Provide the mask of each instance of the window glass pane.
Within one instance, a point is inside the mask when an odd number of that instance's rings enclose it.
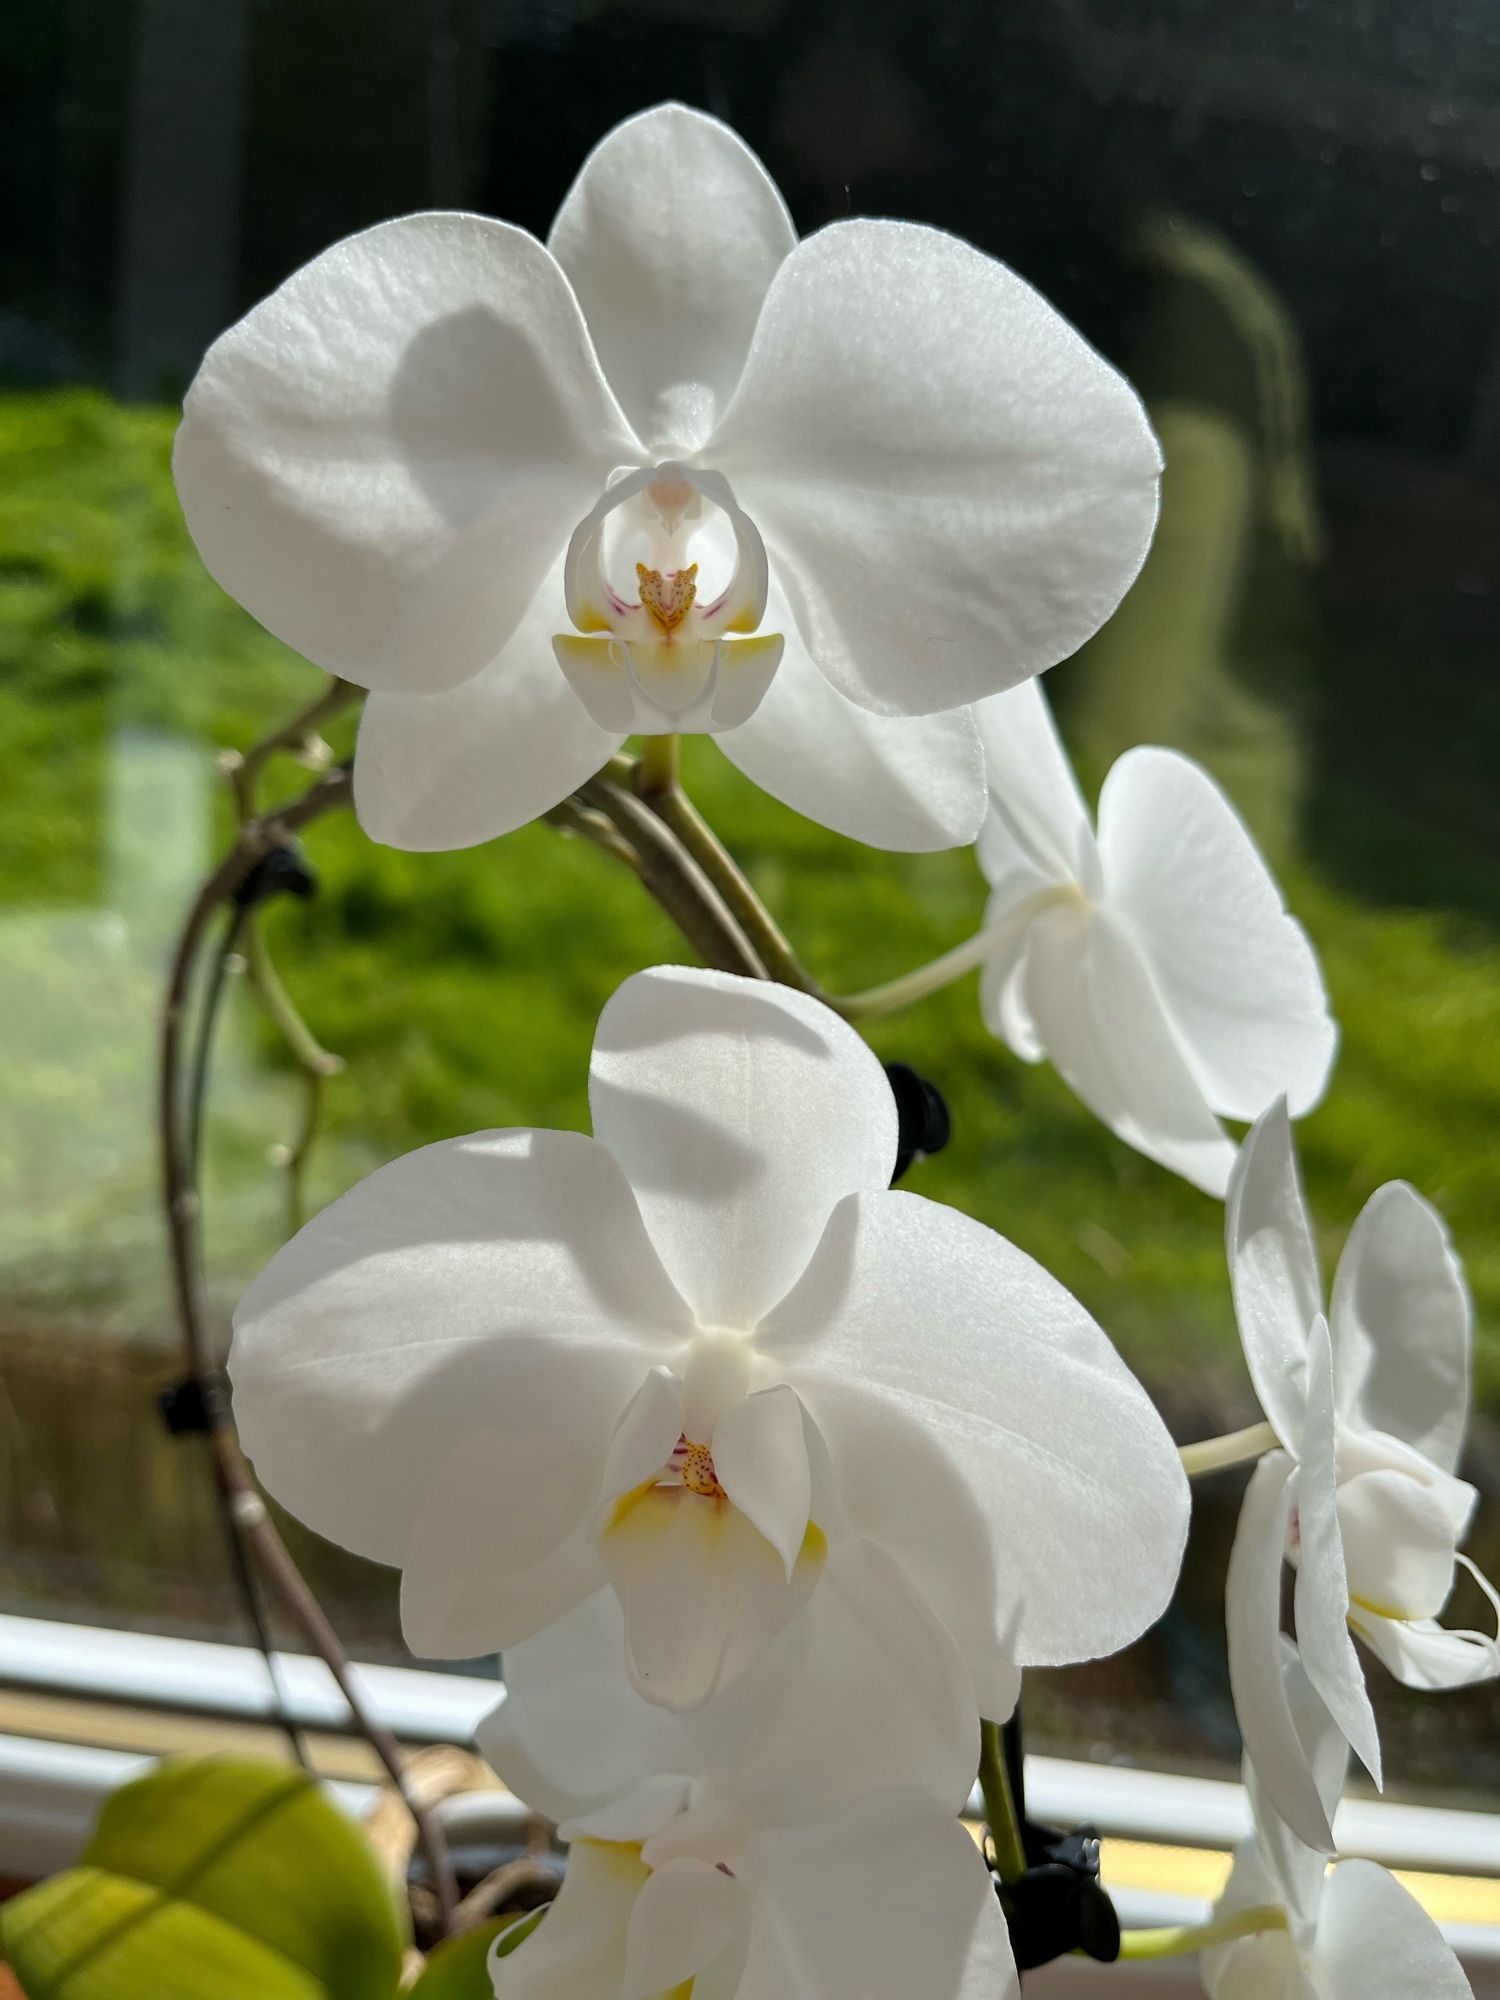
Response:
[[[1479,1324],[1471,1474],[1485,1493],[1469,1551],[1500,1575],[1497,1493],[1500,896],[1494,775],[1500,750],[1500,261],[1496,257],[1500,36],[1485,9],[1149,4],[740,0],[476,0],[76,4],[14,0],[0,26],[0,61],[19,105],[0,246],[0,1024],[0,1598],[7,1609],[228,1637],[245,1629],[204,1456],[159,1427],[153,1400],[179,1374],[158,1196],[153,1079],[165,967],[188,901],[234,827],[228,756],[287,719],[324,684],[209,582],[183,531],[168,467],[179,396],[210,339],[300,262],[349,231],[419,207],[472,206],[542,232],[588,147],[618,118],[673,93],[727,117],[765,157],[804,232],[851,213],[935,222],[1014,264],[1141,386],[1168,456],[1161,527],[1147,567],[1116,619],[1047,682],[1088,789],[1132,743],[1177,745],[1211,769],[1250,823],[1320,951],[1344,1037],[1328,1100],[1299,1130],[1328,1265],[1366,1195],[1404,1177],[1441,1205],[1469,1267]],[[308,835],[317,895],[276,905],[262,933],[307,1028],[344,1066],[323,1088],[304,1160],[309,1087],[238,959],[231,961],[206,1119],[206,1239],[215,1331],[289,1224],[382,1160],[434,1137],[506,1123],[580,1125],[593,1018],[628,970],[685,951],[662,918],[602,856],[540,825],[473,852],[418,857],[373,846],[342,813]],[[1075,1289],[1108,1328],[1184,1439],[1254,1418],[1228,1305],[1218,1206],[1112,1140],[1049,1071],[1017,1064],[981,1028],[970,980],[876,1031],[875,1046],[936,1079],[954,1111],[954,1143],[909,1182],[1000,1227]],[[973,858],[875,855],[774,806],[699,741],[686,760],[692,791],[830,989],[887,979],[968,934],[983,906]],[[1205,1483],[1177,1608],[1122,1658],[1029,1682],[1028,1726],[1039,1747],[1227,1766],[1238,1752],[1223,1670],[1221,1589],[1241,1475]],[[1398,1783],[1482,1794],[1500,1775],[1489,1690],[1423,1700],[1370,1675]],[[353,1649],[401,1658],[392,1578],[288,1530]],[[311,774],[284,755],[265,772],[266,799],[291,797]],[[349,717],[328,729],[329,755],[350,751]],[[1483,1618],[1465,1583],[1450,1617]]]

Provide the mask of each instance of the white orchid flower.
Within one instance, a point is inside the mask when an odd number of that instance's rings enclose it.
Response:
[[[272,632],[323,666],[369,689],[355,770],[356,806],[373,837],[409,849],[460,847],[495,836],[550,808],[599,768],[630,732],[706,730],[757,784],[814,819],[874,845],[916,851],[970,842],[983,814],[982,761],[967,704],[1065,657],[1105,621],[1140,567],[1155,520],[1159,453],[1139,401],[1123,381],[1020,277],[934,229],[888,221],[839,221],[799,244],[781,197],[755,156],[717,120],[669,103],[623,123],[590,155],[544,246],[515,227],[469,214],[422,214],[383,224],[325,251],[213,344],[189,393],[173,464],[186,519],[208,569]]]
[[[1470,1355],[1470,1306],[1462,1273],[1439,1215],[1404,1182],[1377,1189],[1353,1226],[1338,1267],[1328,1318],[1285,1105],[1278,1100],[1250,1131],[1234,1171],[1226,1211],[1227,1253],[1237,1317],[1252,1382],[1281,1447],[1261,1459],[1247,1489],[1225,1586],[1230,1674],[1246,1751],[1274,1808],[1309,1846],[1331,1847],[1331,1833],[1282,1693],[1278,1662],[1282,1560],[1295,1566],[1295,1621],[1299,1650],[1313,1685],[1376,1782],[1380,1782],[1380,1745],[1350,1627],[1405,1684],[1425,1689],[1458,1686],[1500,1675],[1500,1644],[1480,1633],[1445,1631],[1436,1621],[1454,1585],[1457,1551],[1478,1496],[1455,1474],[1465,1427]]]
[[[1219,1118],[1253,1119],[1281,1092],[1299,1117],[1319,1101],[1338,1042],[1316,957],[1230,802],[1200,767],[1166,748],[1135,748],[1115,762],[1101,790],[1096,833],[1039,685],[1031,682],[976,706],[988,771],[991,807],[977,849],[992,891],[985,922],[995,944],[982,974],[981,1003],[987,1024],[1023,1061],[1049,1060],[1075,1093],[1122,1140],[1211,1194],[1223,1196],[1235,1154]]]
[[[689,1716],[674,1716],[636,1697],[619,1671],[621,1613],[607,1591],[505,1656],[507,1698],[478,1732],[481,1748],[512,1791],[558,1822],[572,1845],[563,1891],[535,1934],[492,1968],[497,2000],[635,2000],[691,1993],[693,2000],[895,2000],[1006,2000],[1019,1990],[1005,1925],[982,1857],[959,1821],[979,1757],[978,1723],[968,1676],[951,1640],[889,1557],[866,1542],[841,1545],[814,1600],[734,1687]]]
[[[1417,2000],[1468,2000],[1472,1990],[1443,1934],[1412,1895],[1384,1867],[1359,1859],[1338,1862],[1329,1873],[1327,1853],[1300,1840],[1269,1800],[1256,1767],[1247,1758],[1245,1776],[1254,1818],[1254,1837],[1240,1848],[1215,1915],[1224,1918],[1259,1909],[1282,1911],[1286,1929],[1268,1928],[1202,1952],[1204,1988],[1211,2000]],[[1284,1702],[1326,1820],[1331,1824],[1343,1789],[1348,1757],[1344,1737],[1317,1695],[1289,1641],[1282,1639],[1277,1664]]]
[[[1009,1696],[1013,1663],[1057,1663],[1112,1651],[1149,1626],[1170,1600],[1185,1536],[1189,1498],[1179,1459],[1155,1410],[1094,1321],[1062,1287],[1006,1240],[952,1209],[888,1188],[898,1145],[895,1105],[879,1062],[851,1028],[818,1002],[783,987],[693,969],[657,968],[626,980],[600,1016],[589,1082],[595,1136],[520,1129],[435,1144],[383,1167],[317,1217],[271,1263],[239,1306],[231,1362],[240,1433],[268,1489],[323,1535],[404,1571],[404,1630],[418,1654],[464,1656],[513,1647],[609,1579],[624,1605],[630,1677],[652,1701],[688,1709],[733,1677],[814,1590],[829,1545],[851,1534],[876,1540],[907,1570],[959,1641],[986,1715]]]

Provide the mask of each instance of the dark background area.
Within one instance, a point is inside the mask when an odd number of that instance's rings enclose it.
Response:
[[[1143,0],[1124,11],[1101,0],[700,0],[417,0],[401,5],[368,0],[12,0],[0,25],[6,156],[0,220],[0,376],[27,381],[93,379],[133,397],[179,394],[209,338],[299,263],[351,229],[422,206],[474,206],[543,231],[587,148],[619,117],[670,94],[725,116],[767,160],[804,232],[844,213],[893,213],[950,228],[1017,266],[1152,394],[1155,277],[1136,243],[1145,216],[1180,216],[1223,237],[1286,305],[1304,351],[1327,541],[1316,610],[1327,642],[1306,718],[1318,741],[1303,828],[1315,851],[1362,894],[1430,901],[1434,839],[1472,859],[1446,871],[1445,899],[1497,918],[1497,820],[1487,776],[1500,743],[1492,660],[1500,548],[1500,11],[1488,6]],[[1188,366],[1209,398],[1223,392],[1210,342]],[[1400,703],[1402,728],[1385,727],[1382,709]]]

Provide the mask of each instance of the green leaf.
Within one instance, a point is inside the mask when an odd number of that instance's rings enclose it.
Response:
[[[389,2000],[399,1982],[407,1924],[361,1831],[302,1772],[236,1758],[208,1758],[167,1763],[109,1799],[79,1867],[26,1893],[0,1911],[0,1940],[30,2000]]]
[[[510,1915],[485,1924],[437,1947],[405,2000],[493,2000],[493,1988],[487,1965],[490,1945],[497,1936],[506,1935],[499,1956],[505,1956],[528,1937],[545,1914],[545,1908],[518,1916]]]

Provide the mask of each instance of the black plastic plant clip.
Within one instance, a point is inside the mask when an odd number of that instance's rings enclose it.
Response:
[[[1004,1727],[1005,1750],[1012,1794],[1022,1815],[1021,1835],[1027,1867],[1020,1879],[1003,1884],[992,1869],[992,1877],[1007,1923],[1017,1967],[1025,1972],[1077,1951],[1106,1964],[1119,1957],[1121,1937],[1119,1918],[1100,1880],[1100,1841],[1095,1829],[1086,1825],[1061,1833],[1024,1817],[1024,1766],[1018,1717]]]
[[[157,1408],[166,1430],[174,1437],[207,1434],[221,1422],[228,1403],[228,1384],[220,1373],[207,1378],[188,1376],[166,1388],[157,1396]]]
[[[317,877],[299,844],[293,841],[286,841],[272,848],[251,867],[234,892],[234,901],[239,910],[248,910],[280,894],[289,894],[305,900],[314,896],[318,886]]]
[[[908,1065],[900,1061],[885,1064],[885,1072],[896,1102],[898,1117],[898,1157],[891,1185],[899,1182],[912,1165],[942,1150],[950,1142],[952,1127],[948,1106],[938,1087]]]

